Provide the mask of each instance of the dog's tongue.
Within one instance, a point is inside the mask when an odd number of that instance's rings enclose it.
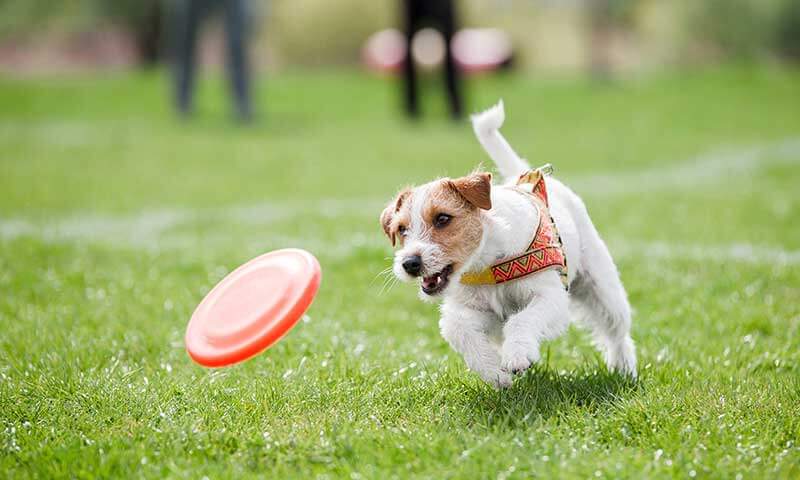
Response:
[[[424,277],[422,282],[424,287],[429,290],[435,288],[438,284],[440,280],[441,276],[438,274],[428,277]]]

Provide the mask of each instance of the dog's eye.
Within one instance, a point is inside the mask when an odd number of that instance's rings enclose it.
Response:
[[[444,227],[449,224],[452,218],[452,216],[447,214],[441,213],[435,217],[434,222],[434,226],[438,228],[440,228]]]
[[[404,225],[400,225],[398,228],[398,232],[400,236],[405,237],[407,233],[407,229]]]

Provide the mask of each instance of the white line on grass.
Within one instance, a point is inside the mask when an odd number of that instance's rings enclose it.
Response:
[[[200,225],[218,225],[222,226],[234,224],[251,226],[268,225],[293,218],[302,219],[336,218],[370,215],[382,205],[376,202],[370,203],[360,200],[324,199],[314,203],[307,202],[264,204],[201,209],[164,209],[141,212],[137,214],[113,216],[100,214],[74,215],[49,221],[33,221],[20,218],[0,219],[0,238],[9,239],[28,236],[50,241],[71,241],[120,242],[125,245],[143,247],[156,247],[165,236],[176,235],[175,230]]]
[[[769,165],[792,164],[800,164],[800,138],[790,138],[779,141],[737,150],[722,149],[699,155],[687,161],[649,169],[638,172],[629,172],[609,174],[597,174],[569,179],[567,183],[579,194],[628,194],[689,188],[701,185],[715,184],[739,175],[755,172],[758,168]]]
[[[220,225],[219,235],[227,238],[229,234],[224,231],[223,226],[234,224],[250,226],[261,226],[294,219],[311,220],[318,218],[376,218],[386,199],[354,198],[350,199],[324,199],[314,202],[268,203],[245,206],[233,206],[214,209],[163,209],[119,216],[91,214],[87,215],[75,215],[49,221],[35,221],[22,218],[0,219],[0,239],[11,239],[28,236],[50,241],[83,241],[112,243],[147,249],[181,248],[202,243],[192,231],[179,231],[183,227],[191,227],[200,224]],[[710,153],[670,166],[612,175],[592,175],[569,179],[568,183],[581,193],[611,195],[682,189],[721,182],[735,175],[741,175],[771,164],[800,163],[800,137],[785,140],[753,147],[745,150]],[[631,251],[656,257],[669,257],[690,254],[698,258],[707,256],[734,261],[747,261],[755,247],[747,244],[715,247],[689,246],[674,246],[664,243],[648,244],[630,246]],[[769,247],[765,249],[759,248],[759,255],[770,255],[779,263],[797,263],[797,253]],[[352,238],[332,247],[346,257],[353,248],[360,248],[372,244],[357,233]],[[286,241],[292,240],[302,245],[303,239],[281,238]],[[280,241],[278,237],[271,234],[267,240]],[[327,241],[322,247],[331,251],[331,245]]]
[[[747,243],[735,243],[726,245],[714,244],[696,244],[670,243],[662,241],[649,242],[633,241],[610,241],[610,248],[614,257],[640,257],[656,259],[709,261],[718,262],[731,262],[749,264],[771,264],[781,266],[800,265],[800,250],[789,250],[773,245],[759,245]]]
[[[16,144],[22,138],[35,141],[35,145],[55,146],[61,148],[82,147],[100,144],[105,145],[112,145],[116,139],[108,133],[116,131],[108,127],[99,129],[95,125],[54,119],[32,122],[25,122],[4,120],[0,121],[0,143]]]
[[[138,223],[141,229],[134,235],[122,241],[119,235],[123,232],[107,225],[100,230],[95,229],[91,241],[108,244],[113,244],[150,251],[174,251],[192,248],[210,251],[232,246],[232,242],[240,245],[241,249],[254,255],[265,250],[290,247],[303,248],[323,255],[328,259],[345,259],[371,251],[384,251],[387,256],[391,254],[383,236],[376,232],[349,232],[343,235],[334,235],[324,238],[312,236],[295,236],[271,233],[263,237],[234,240],[226,230],[222,229],[216,234],[199,236],[191,231],[173,232],[161,230],[169,219],[161,217]],[[792,250],[773,245],[744,243],[720,244],[691,244],[660,241],[644,241],[614,238],[609,241],[610,250],[616,259],[632,258],[642,261],[688,260],[702,262],[729,263],[756,265],[771,264],[778,267],[784,267],[800,265],[800,250]],[[71,240],[87,240],[80,229],[52,231],[41,238],[47,241]],[[0,236],[8,233],[4,228],[10,225],[0,225]],[[19,233],[36,233],[25,226]]]
[[[613,239],[608,242],[614,258],[628,258],[661,260],[680,260],[705,261],[722,263],[731,262],[743,264],[761,265],[769,263],[778,266],[790,266],[800,264],[800,250],[791,250],[773,245],[744,243],[722,244],[688,244],[679,242],[673,243],[662,241],[646,241]],[[333,258],[348,258],[366,249],[377,250],[385,250],[389,256],[389,247],[380,234],[369,235],[364,232],[335,237],[332,242],[326,240],[284,236],[269,239],[280,245],[291,245],[317,252],[323,252],[327,256]]]

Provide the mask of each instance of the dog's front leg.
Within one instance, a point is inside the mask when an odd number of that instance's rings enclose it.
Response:
[[[493,326],[492,322],[498,321],[489,314],[464,307],[456,307],[446,305],[442,306],[442,316],[440,320],[440,326],[441,334],[451,347],[462,355],[469,369],[480,375],[483,380],[497,388],[505,388],[510,386],[512,382],[512,376],[500,367],[500,355],[496,347],[491,341],[490,334]]]
[[[565,331],[569,323],[568,310],[568,297],[566,291],[559,286],[537,292],[529,304],[521,311],[511,316],[503,328],[504,339],[501,351],[501,368],[506,372],[515,374],[523,372],[540,359],[540,345],[542,341],[555,339]]]

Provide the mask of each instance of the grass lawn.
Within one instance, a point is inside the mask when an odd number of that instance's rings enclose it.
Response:
[[[668,74],[611,85],[518,76],[477,79],[470,83],[470,109],[478,110],[504,97],[508,115],[504,134],[534,164],[551,162],[559,176],[581,193],[617,261],[635,311],[633,334],[638,346],[641,379],[633,384],[606,372],[586,333],[576,328],[543,349],[543,361],[506,391],[495,391],[472,375],[438,335],[437,307],[419,302],[413,286],[385,288],[379,275],[391,253],[377,222],[382,206],[400,186],[442,175],[461,176],[486,159],[467,125],[445,121],[439,97],[425,98],[430,116],[416,125],[401,118],[392,83],[354,73],[281,74],[260,84],[261,122],[247,129],[229,125],[223,83],[204,82],[197,122],[175,121],[165,100],[167,82],[159,74],[28,80],[0,79],[0,476],[7,478],[111,477],[432,478],[799,478],[800,466],[800,70],[729,68],[696,73]],[[181,343],[188,318],[207,289],[240,263],[265,251],[289,245],[309,249],[319,257],[324,274],[319,296],[302,323],[271,350],[240,366],[206,370],[190,362]]]

